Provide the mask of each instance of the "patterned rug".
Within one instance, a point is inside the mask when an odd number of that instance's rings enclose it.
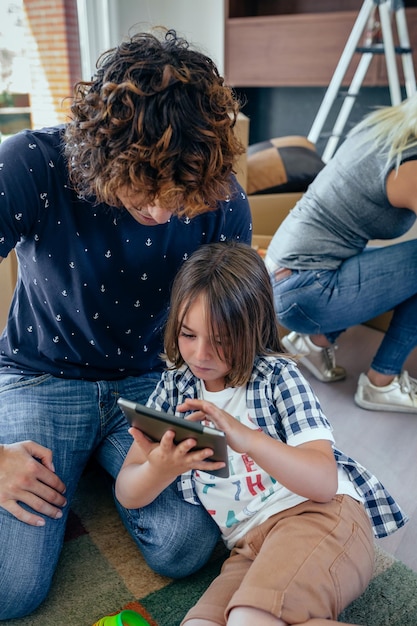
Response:
[[[5,624],[27,626],[90,626],[101,617],[117,612],[124,608],[131,608],[144,616],[152,626],[179,626],[181,619],[202,593],[219,570],[224,557],[224,551],[220,549],[205,568],[194,576],[177,581],[157,575],[148,568],[117,515],[112,499],[110,481],[100,470],[92,468],[83,478],[72,508],[65,545],[50,595],[43,605],[29,617],[3,622]],[[347,608],[340,617],[341,621],[369,626],[417,626],[417,574],[377,547],[374,577],[365,593]]]

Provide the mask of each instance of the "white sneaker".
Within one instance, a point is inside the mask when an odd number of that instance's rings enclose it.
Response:
[[[372,384],[366,375],[362,373],[359,378],[357,390],[354,398],[357,405],[368,410],[402,412],[417,413],[417,380],[410,377],[407,371],[403,371],[400,375],[395,377],[393,381],[387,386],[379,387]]]
[[[323,382],[332,382],[344,379],[346,376],[346,370],[342,367],[336,365],[335,358],[335,350],[336,346],[322,348],[313,344],[308,335],[297,333],[293,331],[281,339],[281,343],[289,353],[299,357],[299,362],[303,365],[319,380]]]

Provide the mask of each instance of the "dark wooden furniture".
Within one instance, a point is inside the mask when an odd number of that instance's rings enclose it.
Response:
[[[315,86],[327,86],[332,76],[362,5],[360,0],[226,0],[225,31],[225,76],[229,84],[240,87]],[[384,55],[378,55],[373,60],[363,84],[365,86],[383,86],[388,84]],[[414,61],[417,67],[417,0],[405,1],[407,23]],[[360,58],[358,53],[353,60],[344,80],[343,85],[350,84],[356,65]],[[398,57],[399,77],[403,78],[401,59]],[[392,31],[396,34],[395,24]]]

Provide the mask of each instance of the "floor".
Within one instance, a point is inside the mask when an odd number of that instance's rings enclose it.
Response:
[[[359,374],[367,371],[370,362],[383,336],[381,332],[366,326],[357,326],[346,331],[338,340],[337,363],[347,368],[347,379],[334,383],[321,383],[301,366],[303,372],[309,380],[317,394],[324,410],[333,427],[337,446],[342,450],[359,461],[377,476],[409,516],[410,520],[404,527],[389,537],[376,541],[380,547],[393,555],[415,571],[417,571],[417,493],[417,414],[367,411],[358,407],[353,400]],[[407,360],[405,367],[413,378],[417,378],[417,348]]]

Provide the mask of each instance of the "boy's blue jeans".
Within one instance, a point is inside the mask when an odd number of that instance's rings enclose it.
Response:
[[[56,473],[66,485],[67,504],[59,521],[45,517],[46,525],[42,527],[31,526],[19,521],[0,506],[0,620],[21,617],[33,611],[47,596],[62,546],[67,516],[78,482],[88,460],[93,453],[110,475],[116,477],[132,441],[126,421],[116,403],[119,395],[145,403],[160,377],[157,373],[115,381],[102,381],[96,382],[60,379],[47,375],[32,377],[7,374],[3,371],[0,375],[0,443],[10,443],[29,439],[51,449]],[[150,567],[159,573],[172,577],[183,577],[199,569],[208,559],[219,537],[218,528],[203,507],[186,503],[178,494],[174,483],[151,504],[139,510],[127,510],[116,504],[123,521]]]
[[[370,367],[383,374],[395,375],[401,372],[405,361],[417,343],[417,239],[383,247],[367,247],[363,252],[344,261],[337,270],[316,270],[296,271],[282,280],[271,278],[274,293],[275,307],[278,319],[285,328],[306,334],[324,334],[333,343],[341,332],[347,328],[367,321],[384,312],[394,309],[394,316]]]

